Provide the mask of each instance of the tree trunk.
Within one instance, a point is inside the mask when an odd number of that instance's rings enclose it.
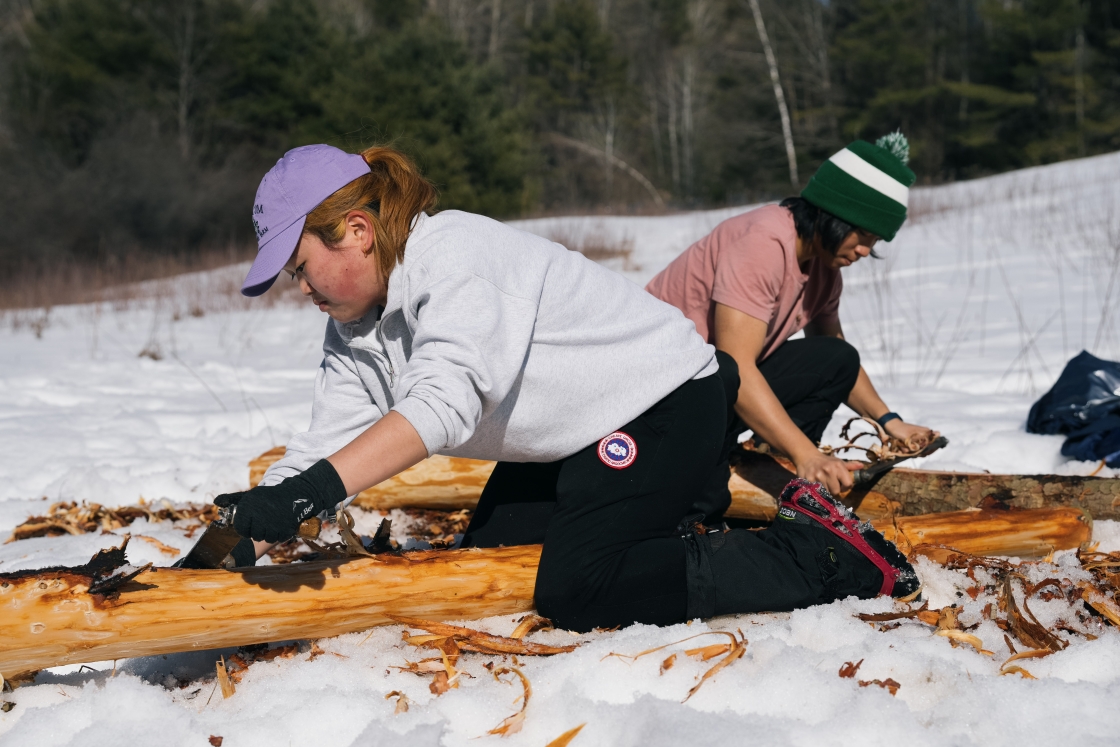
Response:
[[[676,74],[672,59],[667,59],[665,66],[666,98],[667,104],[667,124],[670,158],[670,170],[674,196],[679,196],[681,187],[681,178],[679,141],[677,123],[677,97]]]
[[[472,619],[531,611],[540,545],[504,548],[430,551],[251,568],[237,571],[152,568],[108,594],[88,594],[92,576],[82,569],[58,569],[0,575],[0,673],[9,677],[50,666],[344,634],[392,623],[390,616],[412,616],[431,620]],[[1055,550],[1076,548],[1091,538],[1091,525],[1078,509],[973,511],[905,518],[875,524],[906,551],[943,560],[953,548],[974,554],[1039,555]]]
[[[888,515],[921,515],[975,508],[1024,508],[1031,509],[1065,507],[1081,509],[1096,519],[1120,520],[1120,479],[1055,475],[999,475],[984,473],[961,473],[895,468],[867,484],[859,486],[841,498],[864,518],[871,520]],[[788,481],[794,477],[792,463],[764,454],[745,450],[736,453],[733,462],[735,471],[756,490],[775,498]],[[883,500],[894,504],[888,512],[883,512]]]
[[[193,90],[193,72],[194,60],[192,59],[194,42],[195,18],[195,9],[193,0],[186,0],[182,8],[183,16],[182,36],[179,40],[179,61],[177,121],[178,127],[178,145],[181,159],[185,162],[190,158],[190,143],[189,116]]]
[[[792,137],[791,121],[780,80],[777,62],[764,23],[758,0],[748,0],[768,66],[771,80],[781,120],[783,135],[789,168],[790,181],[795,190],[801,189],[797,165],[796,154]]]
[[[641,185],[659,207],[664,208],[665,204],[663,199],[651,181],[636,169],[615,155],[602,150],[578,140],[556,133],[551,133],[548,138],[557,145],[574,149],[603,160],[624,172]],[[611,140],[613,150],[613,133]]]
[[[436,510],[474,509],[496,463],[435,455],[376,486],[359,493],[353,504],[367,510],[386,511],[395,508],[414,508]],[[771,521],[776,513],[776,502],[771,494],[753,485],[734,473],[729,483],[732,496],[732,507],[728,512],[728,517],[763,521]],[[285,447],[277,447],[250,461],[250,486],[256,486],[263,477],[269,466],[284,455]]]
[[[488,61],[493,62],[497,56],[500,48],[501,3],[501,0],[491,0],[490,11],[490,31],[488,49]]]

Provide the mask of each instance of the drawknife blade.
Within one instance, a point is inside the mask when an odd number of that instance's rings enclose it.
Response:
[[[896,458],[877,462],[865,468],[853,472],[853,481],[855,485],[867,483],[879,475],[893,468],[902,462],[912,458],[925,457],[942,448],[948,444],[947,437],[941,436],[932,441],[919,453],[909,456]]]
[[[242,538],[233,527],[233,519],[236,507],[220,509],[218,518],[209,525],[194,546],[184,558],[176,562],[173,567],[193,569],[205,569],[232,568],[232,563],[225,563],[229,554]]]

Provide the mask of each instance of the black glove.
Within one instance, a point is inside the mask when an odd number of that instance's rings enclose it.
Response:
[[[230,556],[233,558],[235,567],[246,567],[255,566],[257,560],[254,541],[248,538],[242,538],[238,543],[230,552]]]
[[[341,478],[329,461],[324,458],[299,475],[293,476],[274,486],[259,486],[244,492],[219,495],[213,503],[221,507],[237,506],[234,516],[234,529],[243,537],[271,542],[283,541],[295,535],[302,521],[323,511],[333,508],[348,496]]]

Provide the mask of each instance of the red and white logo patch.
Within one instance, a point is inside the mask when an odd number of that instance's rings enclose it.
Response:
[[[616,469],[623,469],[629,467],[635,460],[637,456],[637,446],[632,437],[622,432],[615,432],[601,439],[598,445],[598,455],[600,459],[606,466]]]

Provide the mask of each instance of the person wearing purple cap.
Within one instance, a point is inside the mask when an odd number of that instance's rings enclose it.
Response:
[[[256,489],[217,497],[215,504],[235,507],[234,526],[245,539],[232,554],[240,566],[254,563],[270,544],[293,537],[301,522],[435,454],[498,461],[463,539],[464,548],[544,543],[535,592],[538,609],[558,625],[580,631],[639,622],[664,624],[729,612],[791,609],[840,597],[909,593],[917,580],[901,555],[872,530],[865,529],[820,487],[807,484],[791,489],[783,505],[791,516],[770,530],[705,533],[697,506],[727,504],[730,405],[739,386],[734,360],[705,343],[682,313],[575,251],[481,216],[452,210],[431,214],[437,193],[403,153],[377,146],[355,156],[321,144],[290,150],[262,180],[252,211],[260,249],[241,291],[251,297],[265,292],[284,272],[329,319],[309,430],[296,435]]]

